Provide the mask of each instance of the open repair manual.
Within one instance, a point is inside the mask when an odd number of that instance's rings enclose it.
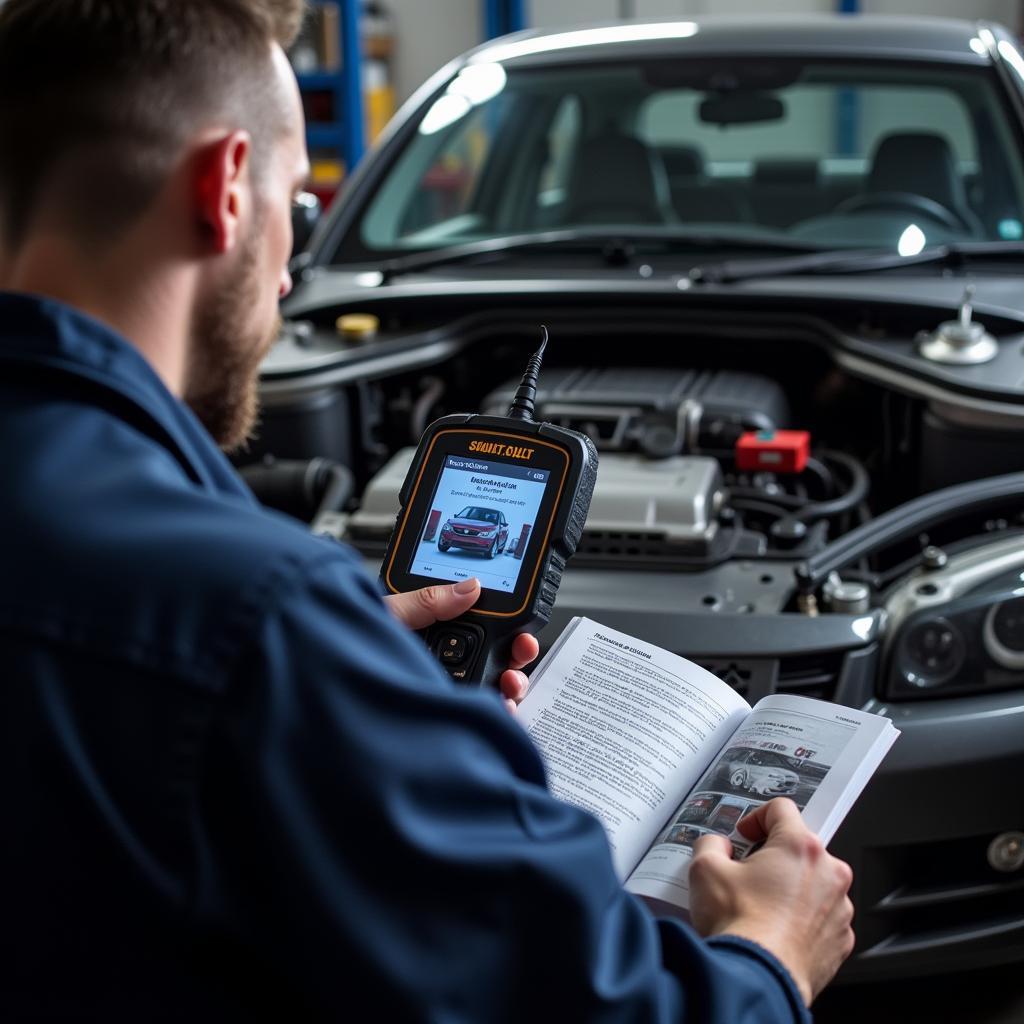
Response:
[[[530,691],[520,706],[520,718],[545,759],[552,793],[595,814],[607,829],[615,866],[629,891],[685,911],[688,905],[688,869],[696,839],[709,831],[728,836],[740,858],[751,846],[735,829],[739,819],[775,795],[795,800],[807,825],[827,843],[900,733],[888,719],[815,699],[779,694],[762,699],[752,708],[724,682],[690,661],[584,618],[575,618],[533,672]]]

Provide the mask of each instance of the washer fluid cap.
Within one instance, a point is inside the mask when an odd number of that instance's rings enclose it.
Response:
[[[971,301],[974,293],[974,285],[968,285],[960,307],[958,319],[941,323],[935,332],[924,335],[919,346],[920,354],[930,361],[948,364],[975,365],[991,361],[1000,351],[996,339],[986,331],[983,325],[972,320],[973,309]]]
[[[347,339],[355,341],[362,341],[369,340],[375,336],[380,326],[380,321],[377,316],[370,314],[346,314],[339,317],[336,321],[336,328],[339,334]]]

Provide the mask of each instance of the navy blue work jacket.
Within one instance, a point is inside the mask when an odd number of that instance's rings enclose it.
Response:
[[[701,940],[681,924],[657,920],[616,881],[603,829],[593,817],[551,798],[536,749],[494,695],[455,687],[435,665],[416,636],[394,621],[355,553],[259,506],[190,411],[171,395],[136,349],[103,325],[57,302],[0,294],[0,1019],[124,1022],[266,1019],[403,1022],[790,1022],[807,1019],[789,975],[769,954],[739,939]]]

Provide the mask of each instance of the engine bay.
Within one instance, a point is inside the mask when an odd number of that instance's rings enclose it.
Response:
[[[375,569],[393,527],[399,492],[416,442],[428,422],[453,412],[495,413],[507,408],[522,359],[541,317],[550,322],[553,341],[537,395],[537,418],[585,432],[600,450],[600,467],[589,519],[552,624],[584,611],[628,632],[639,616],[648,638],[682,652],[760,657],[773,651],[842,656],[868,647],[877,661],[899,590],[964,552],[1005,543],[1021,530],[1021,502],[1012,494],[944,509],[917,530],[893,527],[907,503],[1022,467],[1018,422],[1012,416],[977,416],[848,370],[836,356],[834,329],[810,330],[806,319],[762,318],[726,333],[707,325],[669,330],[660,320],[539,313],[535,321],[519,310],[509,315],[476,313],[445,325],[386,316],[375,339],[342,346],[332,335],[333,357],[326,360],[328,314],[292,331],[278,362],[296,353],[314,368],[302,375],[277,374],[266,382],[264,431],[248,459],[325,457],[344,466],[352,478],[341,502],[326,515],[288,509],[356,547]],[[906,673],[879,692],[880,671],[847,698],[860,701],[893,693],[907,700],[936,693],[930,677],[907,683]],[[807,449],[798,465],[752,464],[744,444],[761,445],[763,459],[789,460],[773,442],[796,436]],[[949,647],[954,661],[961,646],[941,624],[928,643]],[[855,557],[825,565],[848,539],[862,538]],[[1024,662],[1019,672],[991,676],[996,689],[1024,682]],[[842,672],[837,667],[821,695],[835,699]],[[736,615],[749,617],[741,631],[730,625]],[[805,570],[827,565],[810,584]],[[954,678],[945,663],[935,677]]]

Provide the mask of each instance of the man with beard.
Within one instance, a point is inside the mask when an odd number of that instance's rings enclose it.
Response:
[[[218,449],[242,443],[253,423],[257,367],[275,332],[278,298],[289,291],[290,201],[307,173],[300,101],[284,52],[301,13],[297,0],[7,0],[0,10],[0,432],[4,487],[0,511],[0,804],[5,814],[0,856],[0,1018],[13,1020],[226,1021],[256,1015],[302,1020],[359,1018],[365,1007],[376,1020],[796,1021],[851,948],[848,868],[828,856],[787,801],[769,803],[744,826],[765,846],[742,865],[731,861],[724,837],[702,839],[692,875],[695,931],[654,918],[617,883],[603,830],[594,818],[549,797],[537,752],[495,695],[455,688],[407,627],[463,612],[479,595],[475,580],[385,604],[353,553],[260,509]],[[522,637],[502,689],[514,701],[536,641]]]

